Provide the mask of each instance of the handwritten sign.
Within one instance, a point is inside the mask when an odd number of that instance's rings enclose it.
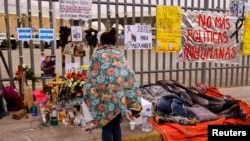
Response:
[[[73,19],[77,20],[81,19],[84,20],[88,20],[92,18],[92,0],[59,0],[60,18],[67,19]]]
[[[159,52],[164,52],[168,51],[179,52],[181,48],[181,39],[182,31],[181,33],[182,17],[182,11],[180,7],[176,6],[158,6],[156,12],[156,32],[156,51]]]
[[[179,56],[179,60],[200,61],[212,61],[230,63],[238,63],[240,54],[240,44],[236,40],[238,39],[237,34],[233,34],[239,30],[237,30],[235,24],[237,20],[237,17],[228,16],[221,13],[212,12],[208,11],[194,11],[190,12],[185,12],[183,16],[183,33],[182,50]]]
[[[124,34],[125,37],[124,42],[125,49],[152,49],[152,37],[151,26],[147,25],[125,25]]]
[[[248,54],[249,56],[250,52],[250,12],[248,12],[246,19],[245,17],[244,28],[244,33],[243,44],[243,48],[242,53],[244,54]]]

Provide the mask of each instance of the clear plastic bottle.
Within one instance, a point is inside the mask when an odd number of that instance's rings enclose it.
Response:
[[[151,109],[150,108],[146,108],[146,110],[142,115],[142,131],[144,132],[148,132],[152,131],[152,125],[149,120],[151,118],[152,114]]]

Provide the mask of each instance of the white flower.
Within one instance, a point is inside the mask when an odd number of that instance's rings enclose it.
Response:
[[[74,84],[72,85],[76,86],[78,82],[74,82]]]
[[[22,68],[25,68],[29,66],[26,64],[22,64]]]
[[[71,82],[68,83],[70,88],[72,86],[72,82]]]

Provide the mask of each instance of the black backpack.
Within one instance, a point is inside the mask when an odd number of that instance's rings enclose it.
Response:
[[[2,91],[2,94],[5,99],[7,103],[7,107],[8,111],[17,111],[21,109],[21,99],[16,88],[12,86],[5,86]]]
[[[0,94],[0,119],[5,116],[8,115],[7,103],[4,97],[3,97],[1,93]]]

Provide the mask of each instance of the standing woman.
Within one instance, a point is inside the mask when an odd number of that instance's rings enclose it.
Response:
[[[120,123],[121,121],[121,117],[125,115],[127,109],[131,108],[141,110],[141,104],[140,97],[139,86],[135,78],[135,72],[131,69],[127,63],[124,53],[115,47],[114,46],[116,42],[116,31],[113,27],[110,31],[105,32],[101,34],[100,39],[100,45],[92,57],[90,61],[89,67],[85,81],[85,84],[83,96],[84,101],[88,107],[91,114],[94,120],[93,121],[94,125],[102,128],[102,141],[121,141],[122,139]]]

